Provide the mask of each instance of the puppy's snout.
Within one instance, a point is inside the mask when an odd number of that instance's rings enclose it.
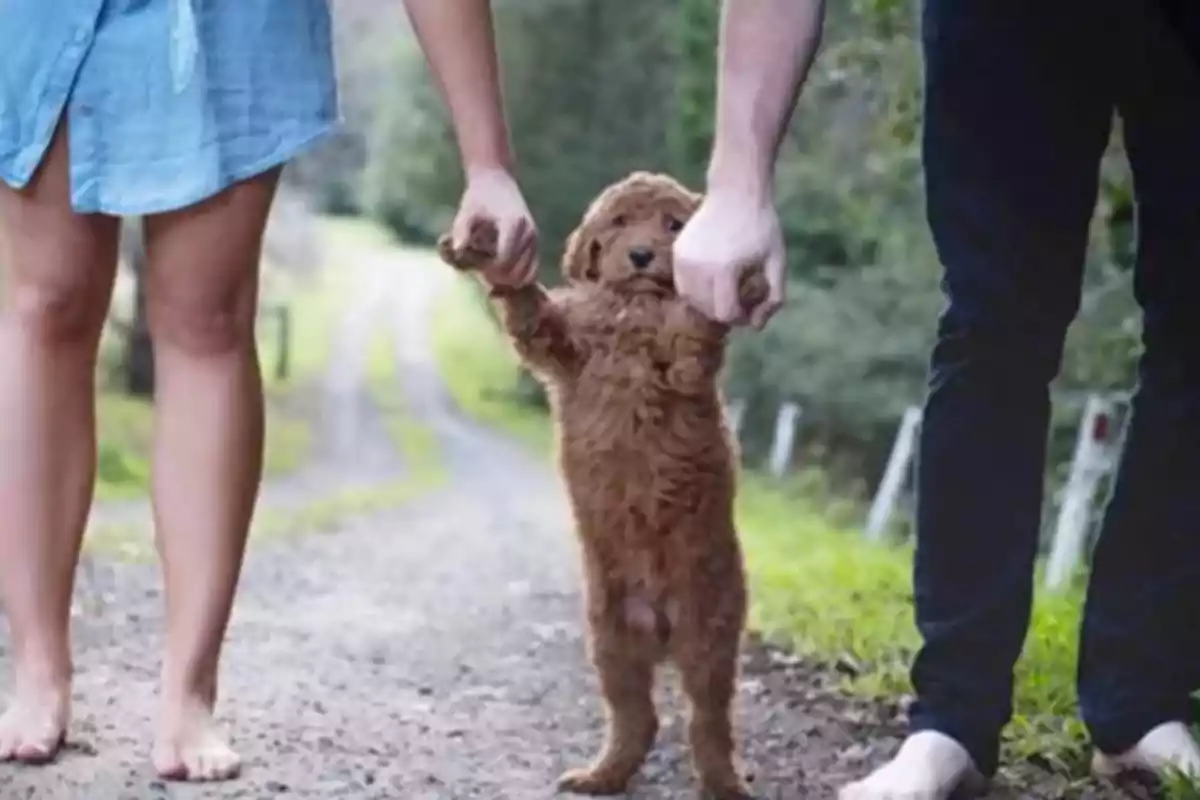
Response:
[[[638,269],[643,269],[649,266],[653,261],[655,257],[654,251],[648,248],[640,247],[636,247],[629,250],[629,258],[634,267]]]

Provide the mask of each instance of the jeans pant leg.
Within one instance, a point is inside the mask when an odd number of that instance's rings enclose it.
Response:
[[[1115,755],[1132,747],[1148,730],[1165,721],[1186,721],[1190,716],[1190,693],[1200,686],[1200,650],[1196,627],[1200,619],[1200,172],[1200,66],[1189,59],[1179,38],[1155,14],[1155,4],[1132,4],[1127,24],[1123,76],[1118,103],[1134,179],[1138,234],[1135,294],[1144,311],[1144,349],[1126,444],[1114,491],[1094,554],[1082,634],[1079,686],[1082,713],[1098,749]]]
[[[1042,499],[1050,382],[1058,371],[1065,332],[1077,309],[1089,223],[1096,202],[1099,160],[1108,141],[1114,102],[1105,46],[1108,0],[1062,0],[1045,4],[1031,0],[927,0],[924,11],[925,107],[923,146],[929,221],[944,272],[943,287],[948,303],[938,327],[917,461],[917,540],[914,578],[917,622],[924,641],[911,672],[918,699],[912,714],[913,728],[940,730],[962,743],[985,774],[995,769],[1000,732],[1011,716],[1012,672],[1028,627]]]

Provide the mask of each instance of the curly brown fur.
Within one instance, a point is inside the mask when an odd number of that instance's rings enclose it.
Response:
[[[607,736],[603,751],[591,766],[562,775],[560,789],[589,794],[622,793],[653,745],[658,725],[651,697],[655,668],[664,659],[677,665],[691,708],[689,739],[702,788],[720,800],[749,797],[735,769],[731,709],[747,602],[743,566],[733,519],[736,467],[735,445],[726,427],[718,386],[727,329],[696,312],[674,293],[671,246],[678,230],[696,208],[700,199],[667,176],[636,173],[606,189],[593,203],[569,241],[562,264],[568,285],[549,291],[539,286],[492,292],[515,350],[546,385],[555,413],[561,470],[570,496],[583,554],[590,653],[607,707]],[[443,259],[468,269],[494,247],[491,231],[480,231],[460,254],[441,242]],[[766,294],[761,270],[742,281],[743,302],[751,306]]]

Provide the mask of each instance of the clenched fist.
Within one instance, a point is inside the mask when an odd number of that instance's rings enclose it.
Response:
[[[453,250],[460,253],[470,239],[472,230],[489,225],[495,229],[497,236],[496,257],[478,266],[488,284],[495,287],[517,288],[535,281],[537,268],[537,230],[517,183],[506,170],[495,168],[468,173],[466,186],[451,232]]]
[[[784,303],[785,265],[785,248],[778,217],[773,205],[730,189],[707,194],[701,205],[679,234],[674,246],[674,268],[676,285],[680,295],[694,307],[712,320],[731,325],[751,324],[760,330]],[[751,308],[746,308],[739,300],[739,283],[746,271],[756,267],[762,268],[768,287],[765,296]]]

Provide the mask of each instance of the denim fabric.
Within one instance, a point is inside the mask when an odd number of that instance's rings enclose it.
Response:
[[[68,124],[72,205],[76,211],[133,214],[161,212],[189,205],[211,196],[233,183],[285,162],[336,125],[338,116],[329,9],[323,0],[0,0],[0,178],[12,187],[22,188],[34,174],[64,113]]]
[[[1013,669],[1027,634],[1042,506],[1050,384],[1060,368],[1065,334],[1078,309],[1088,232],[1098,191],[1098,166],[1119,109],[1136,184],[1139,236],[1136,288],[1146,319],[1145,350],[1123,466],[1094,560],[1083,632],[1080,686],[1083,714],[1096,744],[1109,752],[1126,749],[1157,722],[1188,717],[1188,693],[1200,683],[1194,624],[1200,609],[1200,313],[1200,76],[1150,5],[1117,0],[926,0],[924,9],[925,109],[923,144],[929,221],[943,268],[947,306],[939,324],[919,449],[915,604],[923,644],[911,674],[918,697],[912,716],[914,729],[938,729],[964,743],[983,772],[995,770],[1000,733],[1012,715]]]

